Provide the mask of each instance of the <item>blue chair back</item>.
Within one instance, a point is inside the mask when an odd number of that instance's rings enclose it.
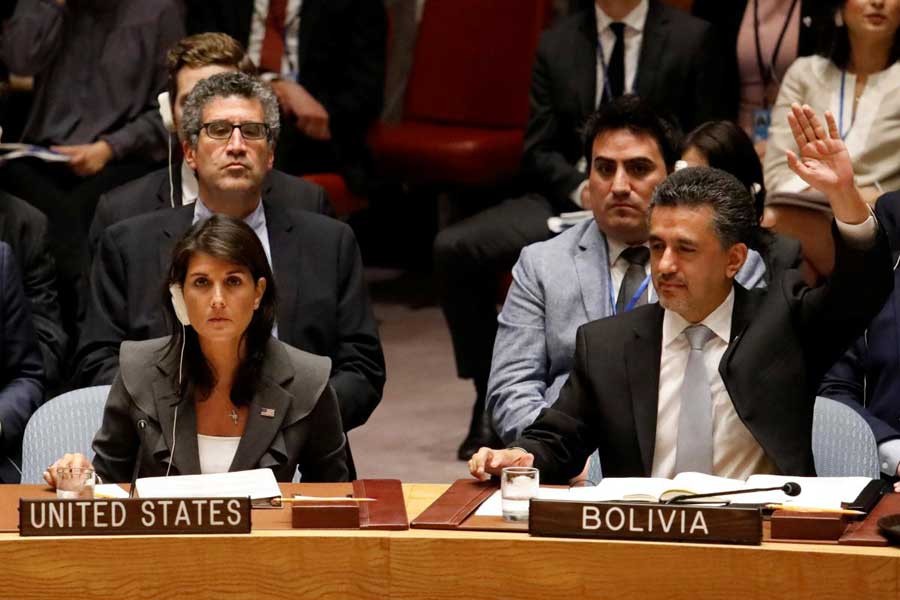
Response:
[[[812,447],[815,466],[818,475],[831,477],[844,476],[863,476],[875,479],[880,478],[879,458],[876,439],[869,425],[859,413],[843,403],[824,397],[817,397],[814,409],[812,437]]]
[[[43,482],[43,473],[46,468],[66,453],[81,453],[93,461],[92,441],[101,424],[103,412],[110,387],[106,385],[77,389],[60,395],[44,403],[31,417],[24,432],[22,456],[22,484],[37,484]]]

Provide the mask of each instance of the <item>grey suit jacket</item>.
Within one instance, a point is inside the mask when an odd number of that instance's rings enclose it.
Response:
[[[513,270],[513,282],[499,317],[488,388],[487,410],[495,430],[506,444],[517,439],[523,430],[536,419],[541,410],[554,403],[573,366],[577,328],[588,322],[611,316],[609,265],[606,240],[593,219],[589,219],[554,238],[525,247]],[[735,280],[747,289],[766,286],[766,266],[760,254],[752,250]],[[651,300],[655,300],[655,293],[651,290]]]
[[[348,477],[344,436],[336,397],[329,385],[330,359],[301,351],[271,338],[268,343],[259,386],[251,402],[246,427],[229,470],[234,471],[271,467],[279,481],[290,482],[297,467],[304,482],[346,481]],[[200,474],[195,403],[179,397],[172,378],[178,369],[178,352],[164,353],[167,337],[138,342],[122,342],[119,371],[113,383],[104,413],[101,427],[94,439],[93,448],[96,453],[93,463],[98,474],[107,482],[129,482],[140,456],[139,477],[165,475],[171,461],[171,475]]]

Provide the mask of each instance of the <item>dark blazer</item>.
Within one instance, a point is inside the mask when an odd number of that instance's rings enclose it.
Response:
[[[369,159],[365,139],[368,128],[378,117],[382,108],[386,66],[387,18],[383,0],[304,0],[301,8],[297,56],[293,57],[298,82],[318,100],[329,113],[329,122],[338,157],[351,184],[361,176],[357,173]],[[249,39],[254,0],[188,0],[188,33],[215,31],[227,33],[246,46]]]
[[[882,195],[878,199],[875,206],[875,211],[876,217],[882,225],[887,235],[892,251],[896,252],[900,251],[900,191],[894,191]]]
[[[558,211],[573,208],[568,196],[586,177],[575,166],[583,154],[581,131],[583,123],[596,108],[595,101],[598,36],[595,14],[592,8],[562,19],[541,36],[533,70],[530,99],[531,113],[525,135],[523,168],[534,189],[549,198]],[[635,92],[651,103],[664,115],[673,114],[686,130],[708,120],[724,117],[727,111],[716,92],[723,67],[709,25],[679,10],[667,6],[657,0],[650,0],[635,82]]]
[[[260,383],[249,406],[248,419],[229,472],[270,467],[279,481],[290,482],[298,466],[304,482],[347,481],[348,474],[345,458],[345,440],[336,399],[328,383],[330,360],[298,350],[271,338],[263,364]],[[102,425],[94,439],[93,448],[96,453],[93,463],[98,474],[107,482],[130,482],[140,452],[140,477],[164,476],[171,462],[170,475],[200,474],[195,401],[179,397],[174,379],[178,371],[178,352],[164,353],[169,338],[123,343],[120,356],[121,369],[114,381],[104,411]],[[272,409],[273,418],[262,415],[265,409]],[[143,420],[146,424],[142,432],[138,430],[137,423]]]
[[[302,210],[273,205],[263,200],[278,298],[277,321],[279,339],[292,346],[333,359],[331,384],[338,397],[344,426],[349,430],[364,423],[380,401],[385,377],[383,355],[363,276],[362,264],[353,231],[340,221]],[[144,340],[169,334],[162,307],[163,287],[174,246],[192,224],[194,209],[193,205],[139,216],[111,225],[102,236],[93,262],[88,306],[75,359],[83,385],[111,383],[118,368],[119,344],[125,340]]]
[[[867,251],[851,247],[835,231],[836,265],[831,279],[821,287],[809,289],[797,268],[789,270],[767,291],[745,291],[736,285],[731,340],[718,369],[739,416],[782,474],[814,475],[811,438],[814,399],[822,376],[879,310],[893,285],[888,245],[880,230],[875,245]],[[653,462],[657,415],[662,332],[664,310],[657,303],[582,326],[577,334],[575,366],[555,405],[545,410],[513,445],[535,453],[535,464],[548,482],[565,481],[580,472],[588,456],[598,447],[604,476],[650,476]]]
[[[89,231],[90,252],[93,256],[104,230],[112,224],[134,216],[172,207],[180,207],[182,201],[181,162],[172,165],[172,186],[170,190],[168,168],[163,168],[120,186],[100,196]],[[270,170],[263,183],[262,196],[266,203],[287,208],[293,207],[333,216],[333,209],[323,188],[297,177],[275,170]]]
[[[52,391],[61,381],[67,353],[68,337],[62,327],[57,287],[57,273],[54,259],[48,248],[47,219],[44,214],[19,198],[0,191],[0,239],[10,245],[15,257],[24,287],[25,296],[28,301],[43,361],[45,386]]]
[[[21,443],[26,424],[32,414],[44,400],[43,370],[41,356],[19,273],[10,246],[0,241],[0,368],[0,470],[0,483],[19,483],[20,475],[17,465],[21,463]]]
[[[737,53],[737,41],[743,16],[748,5],[748,0],[694,0],[692,14],[712,24],[716,32],[722,55],[727,61],[722,82],[716,89],[717,93],[723,93],[727,99],[728,119],[736,119],[738,114],[740,94],[740,82]],[[819,51],[823,43],[824,20],[834,18],[823,0],[801,0],[799,8],[801,12],[797,57],[808,56]]]
[[[898,257],[895,252],[894,291],[880,311],[871,322],[865,332],[834,365],[824,378],[819,389],[819,395],[843,402],[861,414],[870,425],[879,444],[900,437],[900,272],[897,268]]]

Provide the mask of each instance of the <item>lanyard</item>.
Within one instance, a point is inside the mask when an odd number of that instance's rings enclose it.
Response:
[[[603,48],[602,40],[600,40],[598,34],[597,47],[597,58],[603,69],[603,90],[597,103],[598,107],[605,97],[612,99],[612,94],[609,83],[608,76],[608,69]],[[637,72],[635,72],[631,88],[629,89],[626,82],[623,90],[623,94],[627,94],[634,93],[634,84],[637,80]],[[625,76],[627,83],[627,73],[626,71]],[[623,38],[623,45],[624,43],[624,36]]]
[[[642,282],[632,297],[628,302],[624,308],[624,312],[628,312],[634,308],[647,288],[650,282],[651,276],[647,275]],[[610,305],[612,315],[617,315],[616,304],[616,300],[614,296],[612,280],[610,272],[609,277]]]
[[[839,134],[842,140],[846,139],[846,138],[853,126],[855,119],[851,119],[850,124],[846,131],[844,129],[844,113],[845,109],[844,102],[845,89],[846,71],[842,71],[841,78],[839,108],[839,121],[838,128]]]
[[[759,0],[753,0],[754,20],[754,30],[757,64],[760,76],[763,81],[763,86],[764,108],[768,109],[770,104],[768,97],[768,88],[770,84],[775,79],[775,65],[793,13],[797,4],[797,0],[793,0],[783,26],[779,35],[771,58],[769,62],[768,66],[764,65],[760,40],[759,9]]]

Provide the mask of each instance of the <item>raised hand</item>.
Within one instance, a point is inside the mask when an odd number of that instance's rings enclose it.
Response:
[[[788,164],[793,171],[812,187],[826,194],[853,184],[853,171],[851,158],[839,134],[833,115],[829,112],[824,113],[828,128],[827,132],[810,106],[794,103],[788,121],[800,153],[799,158],[793,151],[787,150]]]
[[[786,151],[788,165],[797,175],[812,187],[826,195],[836,218],[847,223],[860,223],[869,217],[869,211],[855,186],[852,160],[838,131],[834,116],[829,112],[825,113],[827,131],[814,111],[807,105],[794,103],[788,116],[788,121],[799,150],[799,156],[790,150]]]

